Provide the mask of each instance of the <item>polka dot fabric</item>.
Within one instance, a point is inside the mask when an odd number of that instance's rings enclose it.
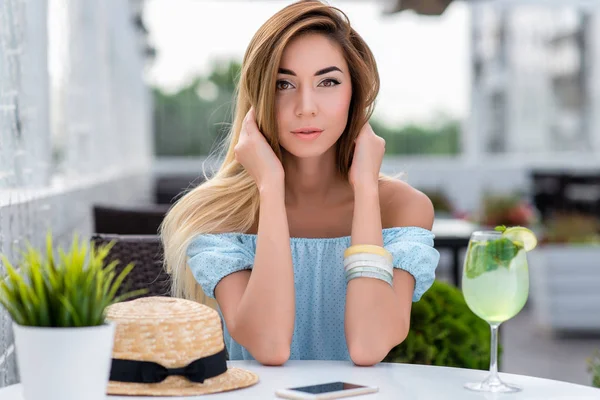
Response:
[[[351,242],[351,238],[346,236],[335,238],[291,238],[291,246],[294,269],[296,300],[295,330],[292,342],[290,359],[317,360],[350,360],[344,333],[344,315],[346,288],[343,263],[343,253]],[[256,235],[233,233],[200,235],[193,240],[188,248],[189,265],[196,279],[208,296],[214,297],[214,288],[223,277],[238,271],[252,268],[256,245]],[[393,255],[395,268],[401,268],[414,276],[416,282],[412,301],[418,301],[433,283],[440,255],[433,247],[434,235],[428,230],[416,227],[400,227],[383,230],[384,247]],[[233,340],[225,328],[225,341],[231,360],[253,360],[249,352]]]

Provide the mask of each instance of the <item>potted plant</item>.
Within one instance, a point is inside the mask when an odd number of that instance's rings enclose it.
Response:
[[[493,227],[501,225],[510,226],[518,226],[531,227],[538,219],[534,208],[518,194],[493,194],[487,193],[483,196],[480,220],[481,225],[489,227]]]
[[[114,325],[105,321],[104,313],[107,306],[133,296],[140,295],[140,291],[117,296],[117,290],[134,265],[128,265],[118,276],[115,271],[116,261],[106,265],[104,261],[110,250],[112,244],[96,248],[93,243],[80,242],[75,235],[70,249],[66,252],[60,247],[56,256],[52,243],[52,236],[48,233],[45,253],[28,245],[19,262],[13,266],[6,257],[2,256],[7,278],[0,280],[0,303],[12,317],[19,374],[22,382],[25,400],[59,399],[64,400],[96,400],[105,399],[111,363]]]
[[[530,297],[535,317],[539,324],[557,331],[575,331],[600,332],[600,316],[596,306],[600,300],[598,289],[600,282],[600,223],[595,217],[574,213],[562,213],[549,218],[541,231],[538,251],[528,254],[530,271],[531,287]]]

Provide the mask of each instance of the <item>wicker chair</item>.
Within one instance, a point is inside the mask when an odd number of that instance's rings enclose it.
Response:
[[[103,234],[138,235],[156,235],[160,226],[169,207],[166,205],[151,205],[125,208],[116,206],[96,205],[93,208],[95,232]]]
[[[126,278],[118,292],[118,295],[131,291],[141,289],[147,289],[148,293],[137,297],[156,296],[170,296],[170,276],[164,271],[162,263],[163,253],[161,241],[157,235],[128,235],[94,234],[91,239],[98,246],[114,241],[115,243],[110,252],[106,260],[107,264],[117,259],[119,263],[116,268],[117,275],[130,263],[134,263],[134,268]]]
[[[115,242],[106,260],[107,264],[117,259],[120,263],[115,267],[117,275],[130,263],[135,263],[134,267],[128,275],[118,291],[117,295],[140,289],[148,289],[147,293],[130,299],[153,296],[170,296],[171,279],[164,269],[162,261],[163,255],[163,250],[160,238],[156,235],[128,235],[94,234],[91,239],[97,246]],[[203,303],[216,310],[218,306],[215,300],[204,295]],[[221,320],[222,328],[225,322]],[[225,359],[229,359],[228,352]]]

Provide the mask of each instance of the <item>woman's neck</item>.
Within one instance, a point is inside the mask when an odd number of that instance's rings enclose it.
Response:
[[[283,164],[285,171],[285,183],[286,205],[293,207],[311,205],[323,206],[329,204],[338,202],[346,193],[350,188],[349,184],[340,174],[336,165],[335,148],[333,148],[321,156],[313,158],[302,158],[295,157],[288,153],[284,152],[283,160]]]

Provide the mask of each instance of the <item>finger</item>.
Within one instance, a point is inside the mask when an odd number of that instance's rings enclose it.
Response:
[[[366,136],[365,130],[364,128],[360,130],[358,134],[354,140],[355,144],[356,143],[360,140],[360,141],[364,140],[362,138]]]
[[[253,120],[254,120],[254,107],[251,106],[249,110],[247,112],[243,120],[242,124],[243,128],[246,132],[246,134],[249,134],[248,129],[248,128]]]
[[[363,126],[359,132],[357,139],[364,136],[368,136],[370,131],[371,131],[370,127],[371,126],[367,123],[363,125]]]
[[[253,108],[251,107],[249,111],[246,114],[243,121],[242,125],[242,129],[246,135],[250,135],[251,123],[252,119]]]
[[[250,107],[244,119],[244,122],[248,122],[255,121],[255,116],[254,107]]]
[[[254,116],[254,112],[253,108],[252,108],[249,114],[249,118],[246,122],[245,127],[249,136],[255,134],[260,133],[256,122]]]

